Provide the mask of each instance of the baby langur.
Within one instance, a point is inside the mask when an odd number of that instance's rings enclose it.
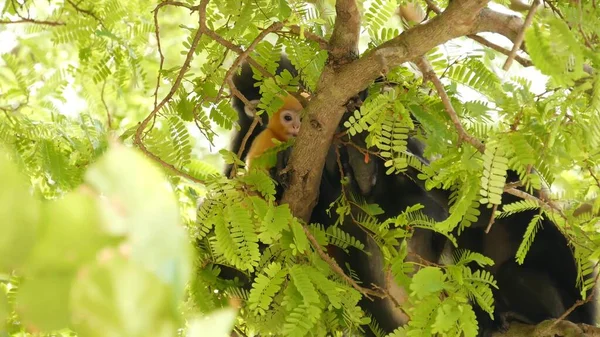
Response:
[[[250,170],[252,162],[255,158],[261,155],[267,150],[276,146],[272,139],[284,142],[298,135],[301,123],[300,112],[303,108],[300,102],[293,96],[288,94],[283,100],[284,104],[269,120],[267,126],[253,141],[246,159],[246,169]]]

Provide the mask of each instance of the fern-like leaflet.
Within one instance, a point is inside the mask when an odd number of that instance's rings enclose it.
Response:
[[[481,204],[493,204],[497,205],[501,204],[501,200],[506,179],[508,164],[508,159],[504,156],[504,152],[497,142],[489,142],[486,146],[485,152],[483,156],[484,166],[484,170],[481,179],[481,188],[480,193],[483,198],[479,200]]]
[[[287,276],[287,270],[282,268],[280,264],[274,262],[264,268],[262,273],[255,277],[248,299],[250,309],[259,315],[264,315],[268,309],[273,300],[273,297],[280,291],[281,287]]]

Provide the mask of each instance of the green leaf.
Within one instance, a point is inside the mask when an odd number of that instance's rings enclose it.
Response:
[[[411,292],[419,298],[423,298],[432,294],[438,293],[444,289],[444,283],[446,279],[445,275],[440,268],[432,267],[425,267],[417,272],[414,276],[412,282],[410,286]]]
[[[310,246],[307,236],[303,229],[302,224],[295,219],[292,219],[291,226],[294,238],[294,246],[295,250],[299,253],[305,252]]]
[[[194,117],[193,111],[194,107],[194,103],[188,99],[186,95],[181,95],[181,96],[176,108],[179,115],[184,121],[192,121]]]
[[[279,0],[279,17],[281,20],[285,20],[289,18],[289,17],[292,13],[292,10],[288,4],[288,2],[284,0]]]

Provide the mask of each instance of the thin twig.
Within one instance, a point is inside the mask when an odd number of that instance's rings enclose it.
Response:
[[[488,225],[485,231],[486,234],[488,234],[495,221],[496,213],[495,215],[498,205],[496,204],[494,204]]]
[[[546,328],[542,334],[542,335],[546,335],[553,327],[561,321],[565,320],[567,317],[569,315],[577,308],[591,301],[594,297],[595,293],[593,292],[588,296],[587,296],[585,300],[578,300],[567,310],[548,327]],[[600,273],[597,273],[593,282],[597,284]],[[594,269],[596,269],[598,265],[598,263],[596,263],[596,265]]]
[[[183,78],[188,70],[196,49],[203,34],[203,26],[205,28],[206,10],[209,0],[202,0],[199,6],[199,18],[198,20],[199,26],[186,56],[186,58],[182,66],[176,79],[169,92],[153,110],[140,124],[136,131],[134,142],[145,154],[162,165],[164,167],[194,182],[203,183],[200,180],[178,169],[174,166],[166,162],[148,150],[143,143],[141,138],[143,132],[148,124],[158,112],[173,96],[181,84]]]
[[[316,34],[306,30],[302,30],[300,26],[296,25],[290,25],[292,26],[288,26],[288,27],[292,33],[298,36],[302,35],[307,39],[315,42],[318,43],[321,49],[326,50],[329,48],[329,44],[327,40],[326,40],[322,37]]]
[[[483,37],[476,35],[468,35],[469,38],[483,45],[501,53],[506,55],[510,55],[511,51],[503,47],[491,42]],[[523,57],[519,55],[515,54],[514,59],[524,67],[528,67],[533,66],[533,62],[530,60]]]
[[[164,63],[165,58],[162,52],[159,27],[158,18],[158,11],[160,7],[164,6],[165,2],[163,2],[156,6],[153,12],[154,12],[155,34],[160,61],[159,68],[157,75],[156,85],[154,93],[154,108],[156,108],[158,100],[158,91],[160,87],[161,74],[163,69]]]
[[[15,21],[7,20],[0,20],[0,24],[22,24],[27,23],[43,25],[54,26],[63,26],[67,24],[63,22],[54,21],[40,20],[26,18],[22,18],[19,20],[13,20]]]
[[[552,1],[548,1],[546,0],[545,3],[546,4],[549,6],[553,13],[557,14],[562,20],[565,20],[565,18],[561,11],[554,5]]]
[[[76,11],[84,14],[91,17],[97,21],[104,29],[107,29],[104,24],[102,20],[93,12],[90,10],[83,9],[81,8],[71,0],[67,0],[67,1]]]
[[[433,70],[429,62],[424,57],[420,57],[416,62],[424,77],[428,78],[434,85],[441,99],[443,104],[459,135],[459,140],[463,140],[475,147],[480,153],[485,153],[485,145],[478,139],[468,134],[462,125],[458,116],[451,103],[442,83]],[[561,217],[566,218],[562,211],[558,206],[551,202],[547,202],[530,194],[512,187],[505,187],[504,192],[505,192],[523,199],[534,200],[543,208],[551,212],[555,212],[560,213]],[[547,194],[540,190],[540,195],[544,198],[548,198]]]
[[[505,192],[518,197],[522,199],[534,201],[544,209],[550,212],[557,212],[561,214],[562,210],[556,206],[552,204],[544,202],[543,200],[528,193],[512,187],[505,187],[503,192]]]
[[[523,43],[525,31],[531,24],[535,13],[541,4],[541,0],[534,0],[534,1],[525,19],[524,23],[515,39],[513,43],[513,47],[503,67],[503,70],[506,71],[509,69],[516,55],[517,51],[521,48],[521,44]]]
[[[163,1],[157,5],[153,11],[153,15],[155,26],[155,35],[157,42],[157,46],[159,54],[160,59],[159,70],[157,74],[157,83],[155,88],[154,97],[154,106],[156,109],[158,98],[158,91],[160,87],[160,83],[161,75],[164,65],[165,58],[162,49],[160,37],[160,33],[158,19],[158,13],[161,8],[165,6],[169,6],[182,7],[189,9],[191,11],[199,10],[199,6],[192,6],[182,2],[174,1]]]
[[[252,103],[239,91],[233,82],[231,78],[228,80],[228,84],[233,95],[241,100],[243,104],[247,107],[255,114],[256,110]]]
[[[107,124],[109,129],[112,129],[112,125],[111,116],[108,106],[105,100],[104,93],[105,92],[106,80],[105,80],[102,87],[101,94],[101,100],[103,104],[106,111],[107,119]]]
[[[423,77],[431,81],[434,85],[441,99],[446,111],[453,123],[459,135],[459,141],[465,141],[475,147],[479,152],[484,153],[485,147],[481,141],[467,133],[467,132],[462,125],[458,116],[452,105],[451,101],[446,92],[443,85],[437,76],[428,60],[423,56],[416,60],[417,65],[423,74]]]
[[[190,4],[178,1],[163,1],[158,5],[161,6],[168,6],[183,7],[188,9],[191,11],[196,11],[201,9],[202,8],[202,4],[195,6],[190,5]]]
[[[592,168],[591,167],[587,167],[588,171],[592,177],[596,182],[597,186],[600,187],[600,180],[594,172]]]
[[[246,146],[250,136],[253,132],[257,125],[258,125],[261,118],[255,114],[254,119],[245,135],[244,136],[242,140],[242,142],[239,149],[237,153],[237,157],[240,158],[242,157],[242,154]],[[231,179],[236,176],[237,167],[238,167],[236,163],[234,163],[232,167],[232,169],[230,173],[230,177]]]
[[[325,253],[316,239],[309,230],[305,224],[302,224],[302,227],[308,239],[311,243],[319,256],[331,267],[333,271],[341,277],[347,282],[355,289],[364,295],[368,299],[372,300],[371,296],[382,298],[386,298],[385,294],[359,286],[355,281],[344,273],[344,272],[334,260]]]
[[[392,279],[390,270],[386,270],[385,281],[386,284],[384,288],[381,287],[376,284],[372,284],[373,288],[383,293],[387,298],[391,300],[394,305],[400,310],[405,317],[402,317],[408,321],[409,316],[407,311],[403,308],[401,303],[390,293],[388,289],[390,288],[391,283]]]
[[[219,90],[216,100],[220,99],[226,83],[230,83],[234,73],[240,65],[247,59],[249,55],[264,38],[270,33],[280,30],[284,27],[285,22],[275,22],[265,29],[261,31],[258,35],[244,51],[238,54],[238,57],[234,61],[231,66],[226,73],[224,81]]]
[[[204,33],[218,43],[222,45],[228,49],[233,51],[238,54],[245,52],[240,46],[236,45],[229,41],[225,39],[215,32],[205,27],[204,29]],[[260,72],[264,76],[269,78],[274,76],[270,72],[263,67],[255,60],[250,56],[248,56],[247,59],[250,64]]]

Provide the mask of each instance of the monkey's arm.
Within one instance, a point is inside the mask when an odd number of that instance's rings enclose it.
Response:
[[[262,154],[269,149],[274,147],[275,143],[273,142],[273,138],[277,138],[271,129],[267,128],[260,133],[254,140],[249,150],[247,155],[246,164],[247,170],[249,170],[251,166],[253,160]]]

